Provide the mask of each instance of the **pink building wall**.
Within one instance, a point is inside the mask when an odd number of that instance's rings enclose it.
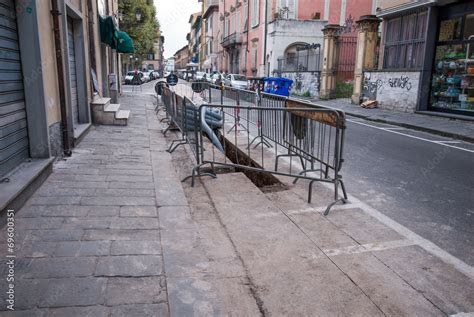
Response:
[[[244,69],[247,70],[246,75],[250,76],[254,75],[251,71],[254,65],[253,46],[257,46],[257,62],[258,76],[262,76],[263,60],[264,34],[265,16],[264,17],[265,7],[264,9],[265,0],[260,0],[259,23],[257,27],[252,27],[251,24],[253,14],[252,9],[252,0],[248,0],[249,10],[249,20],[248,33],[244,31],[245,23],[245,11],[246,7],[243,0],[240,9],[240,28],[236,30],[234,22],[230,24],[229,34],[236,33],[242,34],[242,43],[239,49],[240,53],[240,60],[239,73]],[[344,23],[350,16],[354,22],[358,20],[360,16],[372,14],[374,0],[331,0],[327,1],[329,5],[329,15],[325,18],[325,12],[326,0],[295,0],[297,3],[297,19],[302,20],[314,19],[315,13],[319,12],[321,20],[328,20],[328,24],[340,24],[341,20],[341,9],[345,6],[345,13],[342,19]],[[229,56],[224,49],[220,45],[220,61],[219,70],[228,73],[229,69]],[[230,12],[231,5],[235,5],[235,0],[224,0],[219,3],[219,16],[223,16],[225,12]],[[277,8],[278,0],[268,0],[268,22],[273,21]],[[220,34],[224,34],[223,20],[218,19],[218,24],[220,28]],[[224,19],[232,19],[236,16],[234,13]]]
[[[298,3],[298,19],[313,19],[314,14],[317,12],[321,13],[320,14],[322,20],[324,16],[324,0],[299,0]]]
[[[218,22],[220,26],[221,33],[225,38],[224,27],[224,22],[228,19],[231,21],[228,35],[235,33],[242,35],[242,44],[238,47],[239,55],[239,74],[243,69],[247,70],[246,75],[251,77],[253,75],[251,71],[253,64],[254,57],[252,53],[254,44],[257,48],[257,69],[260,68],[263,58],[262,52],[263,50],[263,43],[264,13],[264,0],[260,0],[259,23],[256,27],[252,27],[252,17],[254,13],[252,10],[252,0],[248,0],[248,12],[243,0],[241,6],[233,13],[230,13],[231,6],[236,4],[234,0],[226,0],[219,3],[219,17],[224,16],[225,11],[231,14],[223,21],[219,18]],[[226,49],[221,46],[220,49],[220,63],[219,70],[224,72],[229,73],[229,55]],[[240,23],[236,23],[234,22],[237,16],[236,12],[240,9]],[[248,13],[248,32],[245,31],[246,10]],[[268,14],[270,17],[270,12]]]

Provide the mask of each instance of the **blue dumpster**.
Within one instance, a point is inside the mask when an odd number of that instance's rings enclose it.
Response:
[[[263,77],[264,85],[264,92],[288,97],[290,94],[290,88],[293,83],[293,80],[281,77],[265,77],[264,79]]]

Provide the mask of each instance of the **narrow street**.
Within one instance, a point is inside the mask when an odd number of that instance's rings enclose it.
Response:
[[[462,249],[447,249],[464,237],[447,233],[445,240],[451,245],[433,246],[412,233],[409,229],[436,243],[421,218],[412,216],[404,204],[427,213],[434,208],[414,200],[398,201],[386,194],[412,177],[397,171],[398,166],[410,164],[410,159],[396,156],[390,152],[402,136],[369,127],[366,122],[350,122],[348,129],[345,175],[350,197],[348,204],[334,207],[329,216],[323,216],[320,209],[333,194],[325,185],[315,185],[313,204],[306,202],[307,187],[303,181],[285,191],[263,192],[241,173],[220,173],[216,179],[201,177],[195,187],[179,181],[189,174],[194,164],[187,145],[170,154],[165,151],[178,134],[171,132],[163,137],[163,112],[155,113],[154,81],[141,86],[139,90],[126,85],[120,103],[133,114],[127,127],[94,126],[70,157],[55,163],[53,173],[47,180],[15,215],[15,306],[18,314],[5,312],[5,316],[175,316],[194,316],[322,315],[326,313],[344,315],[421,315],[440,316],[474,311],[472,291],[472,267],[447,257],[439,247],[453,254]],[[390,162],[390,156],[401,161],[389,176],[370,167],[374,162],[361,160],[370,149],[375,159]],[[410,156],[410,146],[431,149],[434,144],[423,141],[422,145],[408,143],[405,155]],[[390,142],[394,145],[379,153],[371,148]],[[466,241],[463,259],[473,259]],[[380,216],[380,212],[401,223],[403,227]],[[416,229],[405,223],[411,219],[418,220]],[[407,173],[424,166],[411,164]],[[433,173],[433,182],[444,176]],[[460,220],[453,227],[464,228]],[[2,253],[7,244],[2,240]]]
[[[384,124],[348,117],[349,122],[346,137],[345,164],[342,171],[350,193],[416,233],[429,240],[470,265],[474,265],[474,252],[472,246],[474,242],[474,195],[465,194],[473,191],[474,181],[473,165],[474,159],[474,145],[421,132]]]
[[[424,1],[402,0],[323,1],[293,0],[157,0],[149,1],[109,0],[66,1],[0,0],[0,232],[0,317],[134,317],[425,316],[474,317],[474,0]]]

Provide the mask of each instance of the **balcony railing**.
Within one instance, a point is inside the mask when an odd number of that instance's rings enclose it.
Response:
[[[242,34],[240,33],[233,33],[223,38],[221,45],[224,47],[228,47],[237,45],[242,43]]]

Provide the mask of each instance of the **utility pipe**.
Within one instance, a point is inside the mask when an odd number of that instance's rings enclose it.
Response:
[[[267,29],[268,21],[267,17],[268,15],[268,5],[267,0],[264,0],[265,7],[264,14],[265,15],[264,18],[264,47],[263,49],[264,59],[263,58],[264,74],[267,66],[267,41],[268,27]],[[264,75],[268,76],[268,74],[266,74]]]
[[[55,50],[57,69],[58,83],[60,103],[61,121],[62,128],[63,144],[64,154],[67,156],[71,156],[71,148],[69,131],[68,126],[68,117],[66,105],[65,82],[64,69],[64,65],[62,47],[60,24],[59,17],[62,13],[59,10],[58,0],[51,0],[51,6],[52,8],[51,12],[53,19],[53,28],[54,34]]]

